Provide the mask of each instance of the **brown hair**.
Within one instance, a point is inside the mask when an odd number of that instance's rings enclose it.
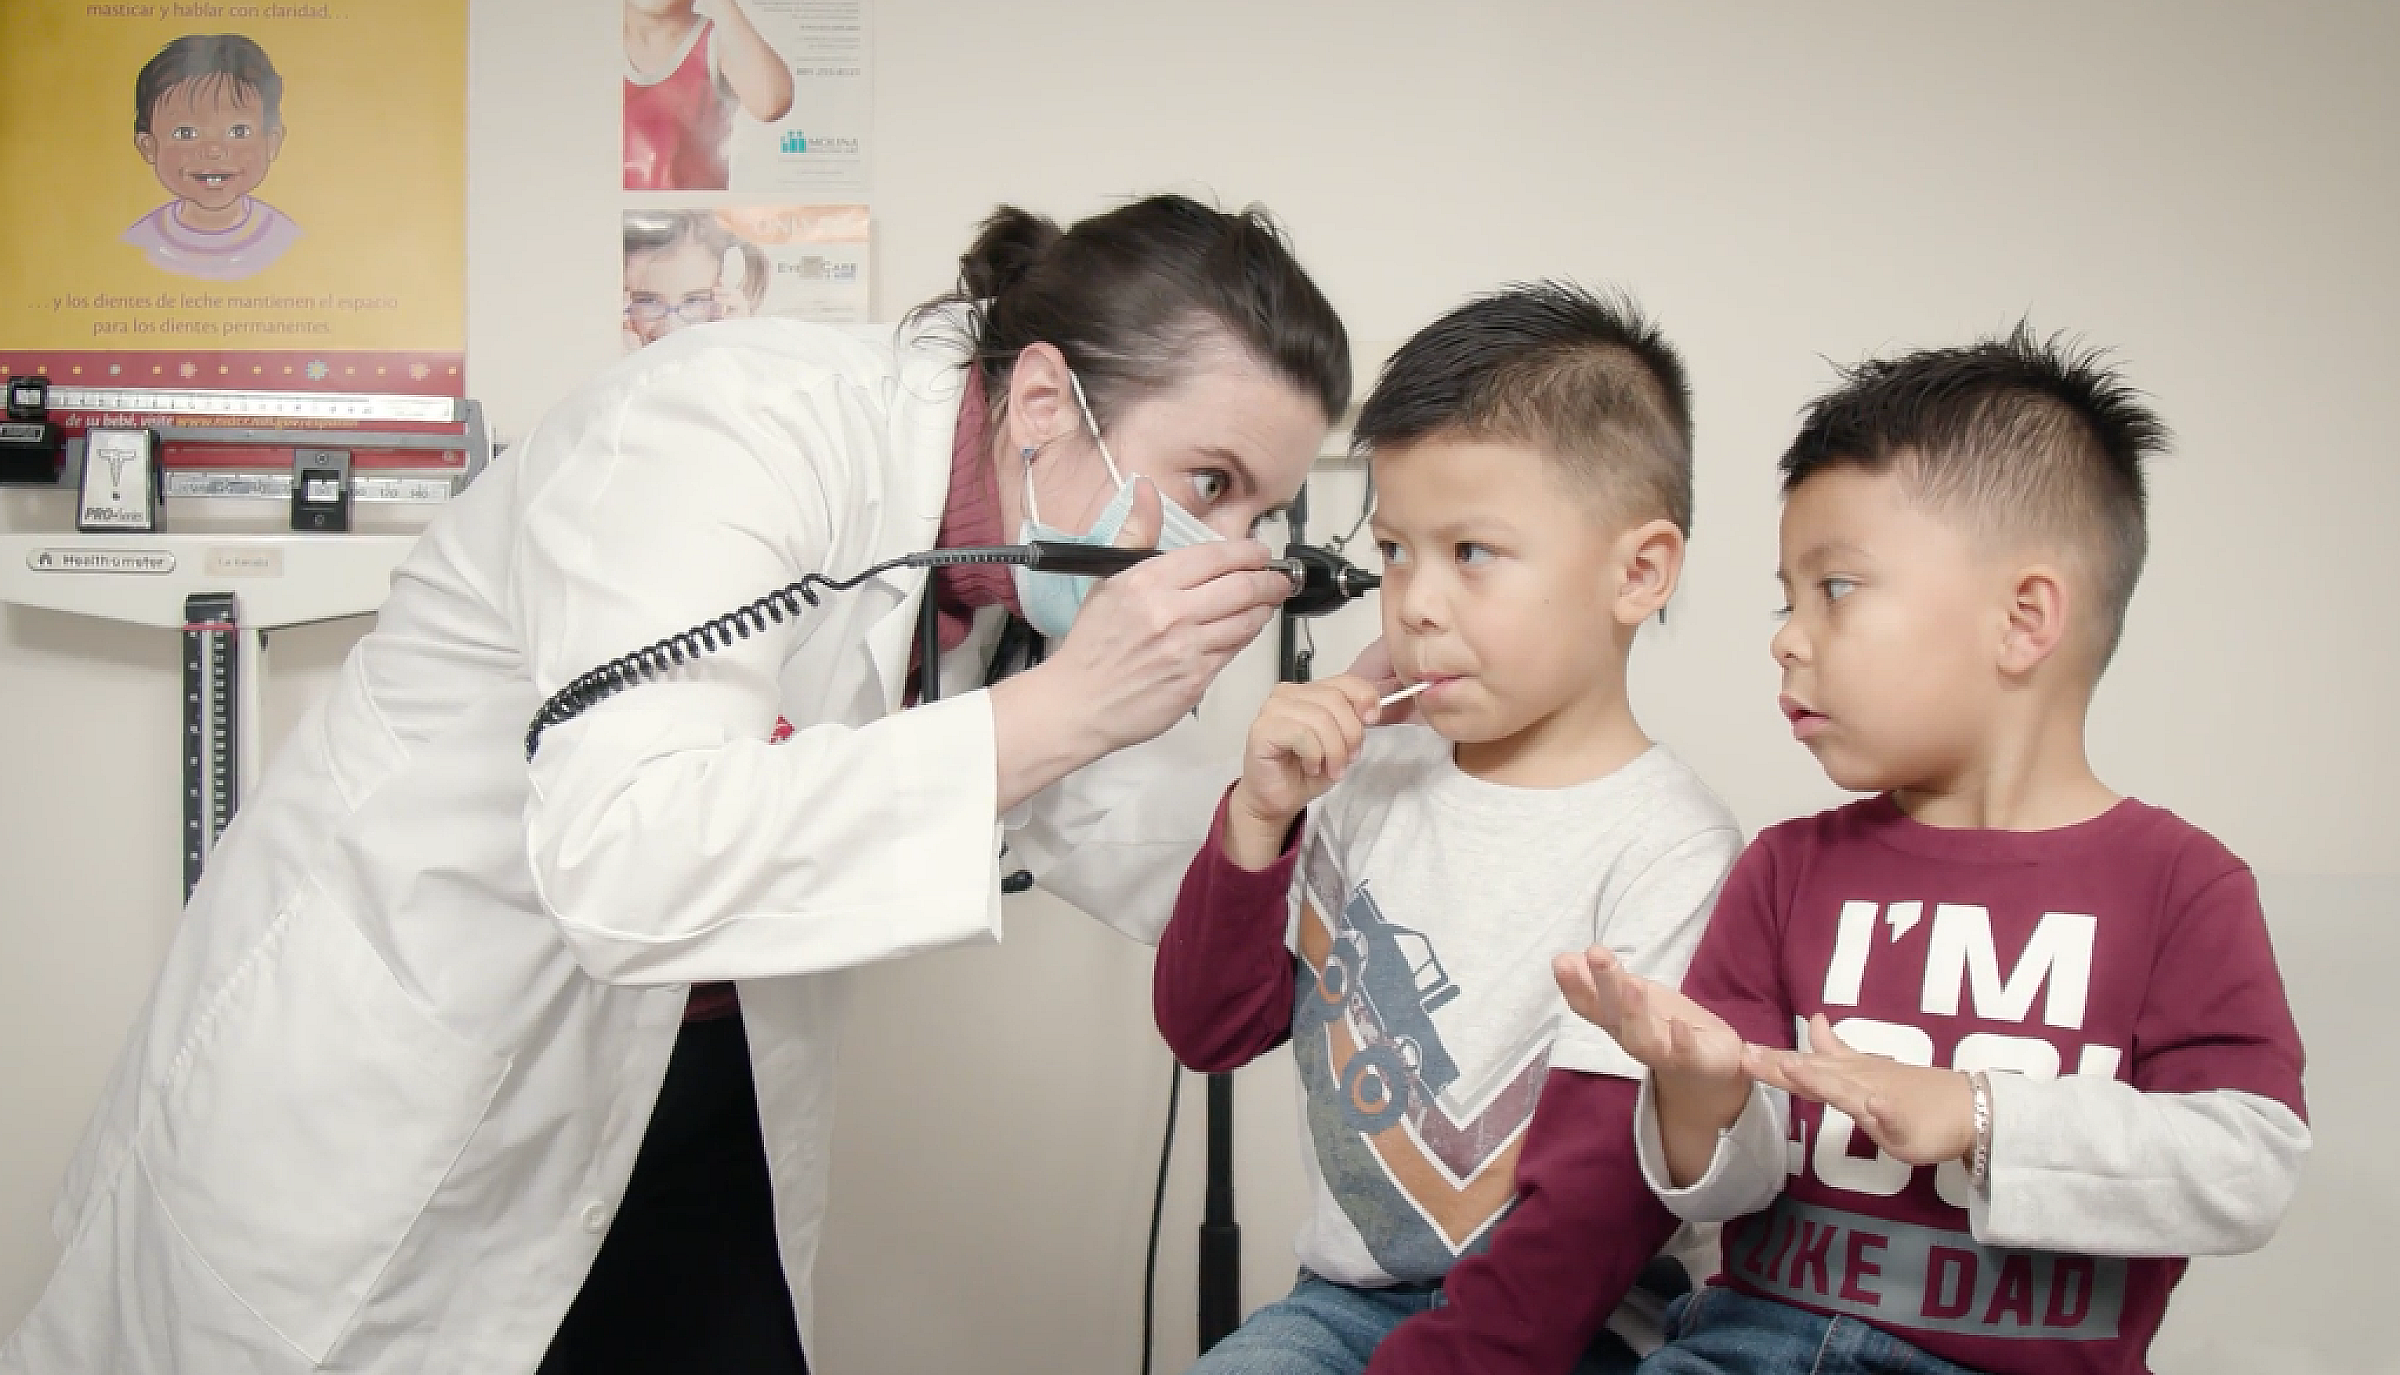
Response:
[[[1681,358],[1631,299],[1620,293],[1598,294],[1568,282],[1547,281],[1514,285],[1467,302],[1411,337],[1388,361],[1354,428],[1354,445],[1362,451],[1405,447],[1435,437],[1498,441],[1539,450],[1599,494],[1610,519],[1631,522],[1665,517],[1689,537],[1693,511],[1691,395]]]
[[[966,306],[963,333],[995,414],[1004,403],[1010,369],[1024,348],[1040,341],[1056,346],[1086,386],[1091,404],[1103,420],[1131,400],[1165,389],[1185,374],[1197,346],[1222,336],[1318,402],[1330,422],[1347,407],[1352,376],[1347,334],[1332,306],[1298,263],[1281,233],[1261,208],[1222,213],[1181,195],[1147,197],[1062,229],[1052,220],[1009,205],[995,209],[962,259],[957,289],[912,313],[920,317],[950,304]]]

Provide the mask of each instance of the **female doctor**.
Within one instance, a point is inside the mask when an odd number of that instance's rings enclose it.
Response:
[[[1071,228],[1003,208],[962,260],[962,286],[893,335],[756,319],[688,331],[643,351],[568,399],[437,519],[396,575],[390,599],[219,846],[74,1161],[52,1222],[65,1253],[36,1309],[0,1352],[6,1375],[245,1371],[798,1371],[826,1190],[839,969],[999,933],[999,850],[1069,902],[1153,940],[1227,771],[1175,764],[1170,730],[1290,590],[1249,529],[1296,492],[1351,383],[1346,337],[1335,313],[1264,218],[1156,197]],[[906,552],[1029,537],[1155,544],[1168,552],[1100,585],[985,568],[982,577],[895,570],[546,729],[528,765],[526,727],[548,695],[587,670],[817,572],[844,577]],[[1013,611],[1050,641],[1047,658],[984,689],[997,632]],[[913,708],[912,648],[938,632],[939,699]]]

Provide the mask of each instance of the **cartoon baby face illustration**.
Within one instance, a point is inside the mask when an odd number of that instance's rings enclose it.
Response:
[[[179,216],[193,228],[231,227],[206,223],[209,218],[230,215],[238,219],[242,199],[264,182],[285,135],[278,115],[267,108],[256,86],[246,87],[229,74],[213,73],[188,78],[159,96],[150,113],[149,128],[136,134],[135,144],[164,187],[185,202]]]
[[[266,179],[284,144],[283,80],[262,48],[246,35],[186,35],[168,43],[142,67],[135,81],[134,144],[171,199],[142,217],[120,237],[164,271],[202,279],[237,280],[271,267],[301,236],[299,225],[253,194]]]

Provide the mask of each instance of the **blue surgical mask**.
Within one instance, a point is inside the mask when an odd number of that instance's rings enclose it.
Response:
[[[1069,372],[1070,383],[1081,415],[1118,490],[1087,532],[1076,534],[1041,524],[1029,458],[1025,465],[1024,511],[1019,538],[1023,544],[1038,541],[1104,546],[1114,544],[1131,514],[1135,489],[1120,471],[1099,428],[1078,377]],[[1092,579],[1053,572],[1037,572],[1015,565],[1011,570],[1020,609],[1026,621],[1045,638],[1056,639],[1066,636],[1089,590]],[[1163,551],[1218,541],[1224,538],[1161,492],[1161,532],[1155,547]]]

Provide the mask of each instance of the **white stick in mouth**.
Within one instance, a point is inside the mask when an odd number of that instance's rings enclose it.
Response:
[[[1377,704],[1379,708],[1387,707],[1415,696],[1433,686],[1433,681],[1427,680],[1397,690],[1381,698]]]

